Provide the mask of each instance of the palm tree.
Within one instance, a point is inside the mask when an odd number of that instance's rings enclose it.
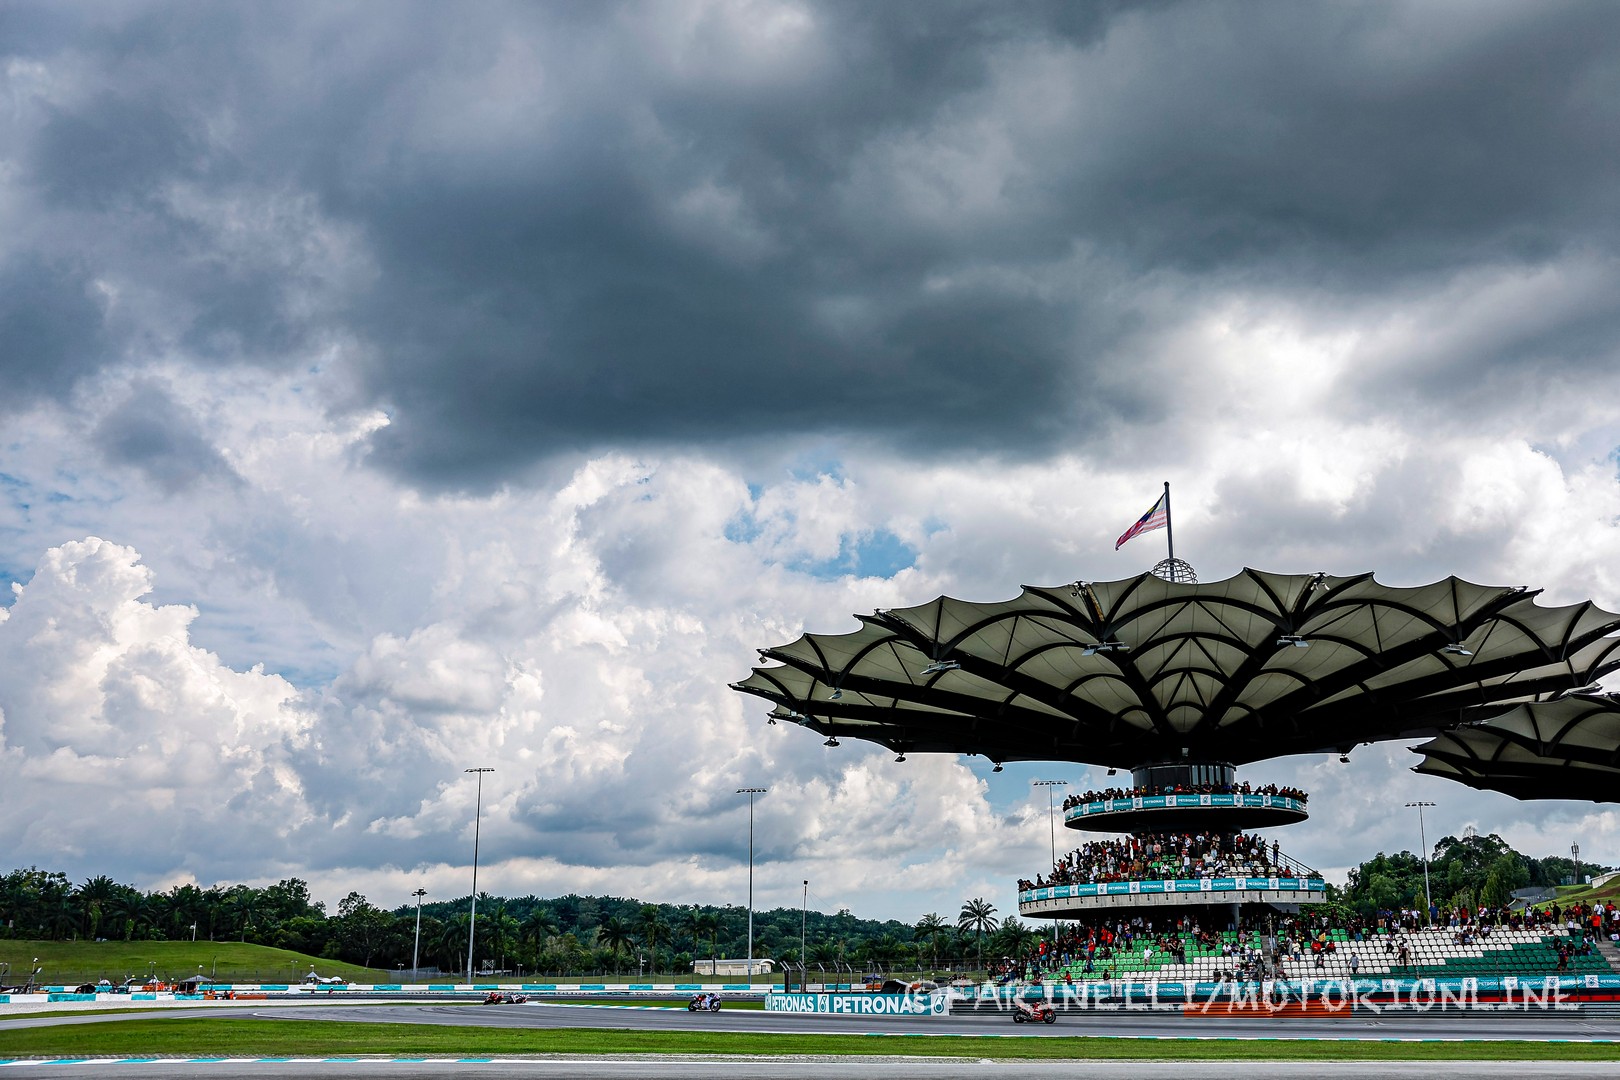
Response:
[[[493,899],[486,893],[479,893],[480,917],[486,921],[479,924],[479,933],[491,955],[493,968],[505,968],[504,962],[506,935],[516,922],[507,914],[505,898]]]
[[[530,909],[520,925],[520,934],[523,940],[529,941],[533,946],[537,955],[546,938],[559,934],[559,926],[554,912],[548,906],[538,905]]]
[[[1016,957],[1022,954],[1037,936],[1037,932],[1012,915],[1004,920],[992,939],[996,948],[1006,955]]]
[[[718,914],[714,912],[695,909],[687,917],[687,924],[693,938],[693,950],[694,954],[698,951],[697,946],[700,936],[709,936],[711,943],[711,974],[714,973],[717,935],[721,924]]]
[[[87,880],[75,891],[75,900],[82,912],[84,935],[92,940],[97,937],[108,905],[119,889],[118,884],[105,874]]]
[[[984,934],[995,931],[999,923],[995,916],[995,907],[983,898],[975,898],[964,902],[957,923],[959,930],[975,934],[979,964],[982,968],[982,946]]]
[[[895,959],[904,946],[891,934],[884,934],[865,942],[861,948],[865,960],[883,972],[892,968]]]
[[[43,912],[47,929],[54,940],[68,940],[74,935],[80,922],[80,911],[71,894],[64,891],[52,895],[45,900]]]
[[[657,970],[657,937],[660,931],[667,931],[669,928],[657,905],[645,904],[639,909],[637,920],[639,927],[647,936],[649,944],[649,975]]]
[[[703,911],[695,905],[682,910],[676,921],[677,928],[686,932],[692,943],[691,952],[695,957],[699,950],[699,937],[703,930]]]
[[[121,936],[124,941],[131,941],[145,897],[138,891],[128,886],[120,886],[102,905],[103,920],[108,927],[110,934]]]
[[[938,967],[937,944],[939,937],[948,933],[948,928],[940,914],[929,912],[919,920],[914,929],[914,936],[919,945],[927,944],[932,960],[932,966]]]
[[[191,928],[196,925],[204,909],[204,896],[201,890],[194,885],[187,884],[174,887],[161,898],[166,908],[170,935],[177,940],[184,939],[192,933]]]
[[[208,937],[211,941],[215,939],[216,929],[226,909],[226,894],[220,887],[214,886],[204,892],[202,903],[203,913],[207,920]]]
[[[445,970],[453,972],[457,970],[455,964],[463,959],[465,955],[464,948],[468,938],[468,914],[459,913],[445,920],[436,939],[432,939],[434,950],[441,964],[445,964]]]
[[[634,938],[630,928],[619,916],[610,916],[597,927],[597,938],[600,944],[609,950],[614,960],[616,975],[619,971],[619,957],[621,950],[633,946]]]
[[[245,941],[246,934],[262,904],[260,891],[244,885],[235,885],[226,895],[226,902],[233,913],[237,922],[240,941]]]

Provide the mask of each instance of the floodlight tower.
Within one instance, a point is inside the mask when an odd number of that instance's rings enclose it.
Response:
[[[739,794],[747,794],[749,798],[749,855],[748,900],[747,959],[747,972],[751,983],[753,959],[753,828],[754,815],[753,811],[755,795],[767,793],[768,789],[761,787],[746,787],[735,791]]]
[[[1409,808],[1414,807],[1418,808],[1420,820],[1420,841],[1423,845],[1423,865],[1424,869],[1426,916],[1432,924],[1433,918],[1432,911],[1433,907],[1430,889],[1429,868],[1429,851],[1426,841],[1426,832],[1424,828],[1423,810],[1427,807],[1432,808],[1437,804],[1429,801],[1406,802],[1405,806]]]

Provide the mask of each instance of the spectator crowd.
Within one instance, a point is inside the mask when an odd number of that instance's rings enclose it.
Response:
[[[1235,876],[1265,877],[1294,875],[1298,870],[1283,863],[1276,840],[1269,844],[1257,834],[1198,832],[1139,833],[1119,839],[1088,842],[1061,857],[1048,875],[1039,875],[1032,881],[1023,878],[1017,883],[1020,890],[1049,886],[1139,880],[1193,879]]]
[[[1116,978],[1122,956],[1185,964],[1189,955],[1221,957],[1215,979],[1237,981],[1308,976],[1327,967],[1328,961],[1340,955],[1353,976],[1368,959],[1379,958],[1398,970],[1415,964],[1420,934],[1445,934],[1457,946],[1488,942],[1497,930],[1531,930],[1549,934],[1565,933],[1554,946],[1559,972],[1568,969],[1570,957],[1592,955],[1601,936],[1620,941],[1620,905],[1599,903],[1524,909],[1490,908],[1444,910],[1428,929],[1418,910],[1385,911],[1372,920],[1353,916],[1335,927],[1325,914],[1280,915],[1258,907],[1247,910],[1238,926],[1228,922],[1220,929],[1243,931],[1236,942],[1204,924],[1205,913],[1124,916],[1118,912],[1097,912],[1063,924],[1057,938],[1043,938],[1018,957],[1003,957],[991,966],[990,975],[1001,982]],[[1336,940],[1335,930],[1344,930],[1343,941]]]
[[[1246,781],[1240,784],[1225,783],[1196,785],[1144,786],[1125,788],[1110,788],[1099,791],[1089,791],[1067,797],[1062,804],[1065,811],[1081,804],[1106,800],[1166,795],[1192,794],[1196,795],[1209,794],[1270,795],[1287,797],[1303,803],[1308,800],[1308,795],[1302,790],[1284,785],[1270,784],[1254,788]]]
[[[1057,938],[1043,938],[1018,957],[1004,957],[991,966],[990,974],[997,982],[1114,979],[1123,956],[1185,964],[1189,955],[1221,957],[1215,979],[1237,981],[1308,976],[1325,968],[1328,961],[1341,953],[1352,976],[1366,960],[1377,956],[1399,970],[1414,964],[1420,934],[1445,934],[1458,946],[1489,941],[1493,932],[1504,929],[1567,933],[1555,945],[1558,971],[1567,970],[1570,958],[1594,953],[1599,936],[1620,939],[1620,905],[1599,903],[1515,910],[1504,908],[1454,909],[1425,930],[1419,910],[1386,911],[1370,921],[1353,916],[1341,926],[1333,926],[1324,914],[1277,915],[1260,908],[1250,909],[1236,927],[1229,922],[1221,929],[1242,931],[1236,941],[1204,924],[1200,913],[1125,916],[1117,912],[1097,912],[1063,924]],[[1344,941],[1335,940],[1338,929],[1344,930]]]

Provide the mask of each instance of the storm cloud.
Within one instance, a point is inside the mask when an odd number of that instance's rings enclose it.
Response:
[[[1035,584],[1133,575],[1160,558],[1157,535],[1114,551],[1116,535],[1174,480],[1177,551],[1211,581],[1247,565],[1282,571],[1376,572],[1395,585],[1460,575],[1620,607],[1620,11],[1608,3],[886,3],[692,0],[662,3],[12,3],[0,13],[0,514],[0,574],[14,588],[0,619],[0,784],[44,809],[0,828],[14,859],[158,882],[299,874],[334,893],[462,889],[473,795],[462,768],[496,761],[483,833],[496,891],[601,890],[680,900],[724,894],[745,855],[736,786],[761,783],[762,894],[791,902],[806,875],[830,901],[906,916],[980,892],[1003,899],[1048,849],[1028,770],[809,744],[728,690],[762,647],[854,625],[850,614],[949,594],[989,601]],[[1620,863],[1615,812],[1522,803],[1408,776],[1399,746],[1338,762],[1279,761],[1263,779],[1313,786],[1340,814],[1294,831],[1300,858],[1330,870],[1415,841],[1387,804],[1414,791],[1447,807],[1441,829],[1500,829],[1530,847],[1581,829]],[[152,840],[136,811],[155,792],[188,823],[171,843]],[[102,796],[117,821],[48,796],[63,785]]]
[[[1132,369],[1164,315],[1139,300],[1150,286],[1191,307],[1240,289],[1342,309],[1441,288],[1467,274],[1547,271],[1576,256],[1611,274],[1620,212],[1620,23],[1607,5],[1353,5],[1322,11],[1287,4],[981,5],[676,4],[143,6],[62,13],[23,6],[11,18],[15,153],[25,203],[77,233],[66,255],[110,286],[151,290],[153,311],[132,311],[109,349],[88,334],[44,342],[60,391],[76,373],[165,348],[200,362],[300,363],[325,343],[353,370],[352,403],[384,407],[393,422],[375,437],[375,460],[420,483],[487,488],[554,454],[805,434],[876,433],[904,453],[1037,455],[1103,443],[1119,425],[1166,411]],[[1466,343],[1471,368],[1612,366],[1617,292],[1606,287],[1532,333]],[[1403,355],[1398,383],[1419,400],[1447,393],[1456,362],[1441,348]],[[62,234],[42,234],[12,256],[39,260]],[[66,84],[27,75],[62,65],[78,77]],[[91,303],[59,281],[52,302]],[[255,246],[228,249],[241,230],[257,230]],[[1379,401],[1383,382],[1345,390]]]

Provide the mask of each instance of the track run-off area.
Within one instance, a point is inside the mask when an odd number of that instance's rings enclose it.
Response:
[[[731,1008],[715,1013],[693,1013],[678,1005],[584,1004],[550,1001],[503,1005],[312,1001],[305,1003],[216,1003],[114,1012],[97,1009],[53,1011],[48,1015],[0,1014],[0,1032],[47,1026],[111,1023],[135,1019],[247,1019],[525,1029],[579,1029],[615,1031],[890,1037],[941,1036],[971,1039],[1066,1038],[1081,1036],[1108,1038],[1198,1040],[1495,1041],[1620,1043],[1620,1016],[1546,1010],[1408,1011],[1312,1016],[1227,1015],[1217,1012],[1189,1015],[1180,1011],[1080,1010],[1061,1012],[1055,1024],[1015,1024],[1008,1012],[997,1010],[927,1017],[790,1014]]]
[[[206,1075],[236,1077],[355,1076],[393,1080],[429,1076],[642,1078],[723,1077],[727,1080],[786,1080],[799,1077],[837,1077],[841,1080],[931,1080],[1072,1077],[1078,1067],[1099,1080],[1226,1080],[1239,1071],[1248,1080],[1281,1080],[1309,1074],[1331,1080],[1461,1080],[1466,1077],[1577,1080],[1613,1076],[1620,1065],[1620,1017],[1551,1011],[1388,1012],[1377,1015],[1254,1017],[1185,1014],[1179,1011],[1074,1010],[1061,1014],[1055,1024],[1016,1024],[1000,1010],[923,1017],[790,1014],[727,1007],[716,1013],[689,1013],[683,1006],[544,1002],[503,1005],[324,1001],[184,1003],[118,1013],[92,1007],[43,1015],[0,1012],[0,1077],[137,1075],[155,1080]],[[536,1033],[534,1051],[493,1055],[159,1056],[12,1057],[5,1050],[5,1033],[25,1029],[157,1020],[181,1024],[194,1020],[411,1025]],[[613,1053],[613,1034],[631,1032],[811,1037],[811,1051],[794,1054],[649,1054],[639,1033],[640,1054]],[[1613,1045],[1614,1059],[1603,1061],[1523,1061],[1447,1060],[1449,1050],[1500,1041]],[[1422,1043],[1433,1055],[1422,1060],[1332,1060],[1334,1045],[1349,1053],[1368,1043]],[[545,1031],[599,1031],[609,1052],[601,1055],[546,1052]],[[1223,1060],[1222,1048],[1270,1043],[1284,1059],[1311,1045],[1327,1060]],[[1095,1060],[1082,1039],[1126,1039],[1137,1044],[1131,1060]],[[849,1036],[871,1039],[873,1046],[853,1055],[815,1052],[816,1036],[845,1047]],[[1035,1040],[1056,1058],[1007,1058],[1019,1040]],[[948,1050],[932,1043],[926,1057],[915,1056],[916,1037],[948,1039]],[[1209,1048],[1208,1057],[1187,1051],[1189,1039]],[[1070,1058],[1052,1040],[1072,1040],[1075,1053]],[[1154,1041],[1167,1044],[1161,1061],[1149,1047]]]

